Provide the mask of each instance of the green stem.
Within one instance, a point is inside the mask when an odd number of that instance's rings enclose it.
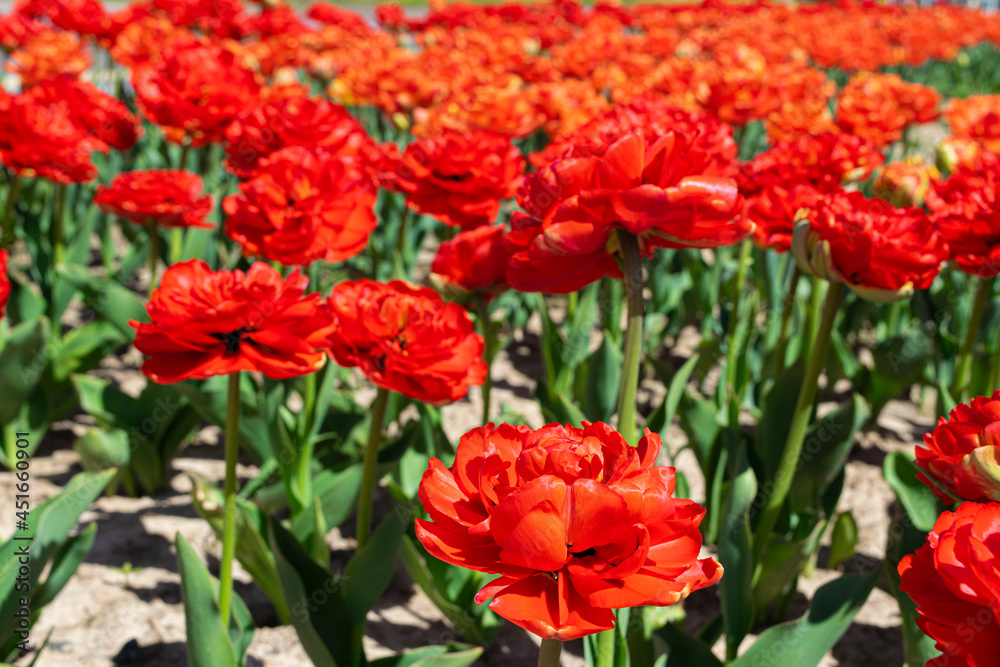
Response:
[[[618,430],[630,445],[636,445],[636,399],[642,351],[644,305],[642,264],[637,236],[619,229],[617,233],[622,254],[622,270],[627,296],[627,327],[624,347],[622,381],[618,406]]]
[[[539,654],[538,667],[558,667],[560,663],[560,657],[562,646],[562,641],[555,639],[542,639]]]
[[[313,425],[317,387],[316,372],[306,375],[304,379],[303,402],[301,417],[300,437],[301,447],[296,469],[296,486],[302,506],[307,505],[312,495],[311,490],[311,464],[315,443],[310,434]]]
[[[796,299],[797,287],[802,274],[796,263],[793,271],[783,307],[779,338],[776,344],[772,377],[776,379],[784,369],[790,323]]]
[[[232,567],[235,554],[236,536],[236,471],[239,449],[240,383],[240,372],[229,374],[228,383],[225,437],[225,462],[226,466],[224,486],[224,515],[222,555],[220,566],[220,586],[219,603],[224,626],[229,627],[233,582]]]
[[[175,264],[180,261],[182,254],[184,240],[183,233],[183,229],[179,227],[175,227],[171,229],[171,234],[169,250],[169,255],[170,265]]]
[[[365,546],[370,535],[373,506],[373,497],[377,480],[377,469],[378,453],[389,394],[388,389],[380,388],[372,406],[372,418],[367,442],[363,457],[363,469],[358,501],[356,535],[359,549]]]
[[[19,199],[22,183],[20,176],[12,173],[4,213],[2,225],[2,240],[0,240],[0,247],[8,247],[13,243],[15,234],[14,229],[15,217],[14,213]]]
[[[739,350],[735,336],[739,315],[740,304],[752,247],[752,242],[748,239],[742,242],[739,256],[734,298],[728,325],[728,338],[729,344],[727,352],[726,379],[727,398],[729,414],[729,425],[732,429],[738,422],[741,399],[737,394],[736,387],[736,376],[738,365],[737,355]]]
[[[803,356],[807,358],[811,353],[812,347],[817,338],[823,305],[828,286],[827,281],[817,277],[813,277],[812,286],[813,287],[807,325],[807,337],[803,346]]]
[[[799,393],[789,431],[771,493],[766,499],[754,538],[754,562],[759,563],[761,554],[776,523],[791,486],[793,476],[797,468],[807,428],[809,424],[817,391],[818,379],[824,367],[833,326],[844,291],[844,283],[837,282],[830,285],[822,312],[822,318],[807,361],[804,378]]]
[[[902,314],[902,302],[895,302],[889,305],[889,315],[887,323],[887,334],[890,338],[896,336],[899,332],[900,321]]]
[[[410,213],[409,207],[404,205],[397,235],[397,240],[396,249],[401,258],[405,253],[408,247],[408,232]]]
[[[989,380],[988,391],[987,395],[999,387],[1000,383],[1000,342],[998,342],[998,346],[993,355]]]
[[[487,366],[487,370],[485,380],[482,386],[483,410],[483,425],[490,423],[492,376],[491,378],[492,365],[496,352],[496,328],[490,316],[488,305],[484,296],[480,292],[476,297],[476,305],[481,325],[484,342],[484,360]]]
[[[600,633],[597,638],[597,649],[594,658],[595,667],[612,667],[614,662],[615,634],[616,630],[607,630]]]
[[[59,266],[64,262],[65,254],[65,242],[63,228],[63,210],[65,201],[66,187],[64,184],[56,183],[53,197],[53,204],[52,217],[50,229],[50,237],[52,249],[53,266]]]
[[[972,354],[985,306],[992,296],[993,285],[991,279],[980,276],[974,298],[972,310],[959,355],[952,394],[955,400],[960,401],[964,400],[967,389],[971,379],[971,370]],[[993,384],[988,389],[993,390]]]
[[[159,253],[160,237],[159,228],[155,220],[150,219],[149,225],[150,243],[149,267],[150,277],[148,291],[150,298],[157,285],[157,265]]]
[[[186,140],[181,143],[181,149],[177,168],[181,170],[186,170],[186,167],[191,146]]]

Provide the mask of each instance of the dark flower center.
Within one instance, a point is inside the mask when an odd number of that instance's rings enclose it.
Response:
[[[469,178],[469,174],[443,174],[435,170],[432,175],[441,180],[456,182],[460,182]]]
[[[227,353],[235,354],[239,351],[240,345],[244,340],[243,336],[247,334],[254,333],[257,329],[242,327],[230,333],[210,334],[214,338],[223,341],[226,347]],[[245,342],[253,343],[252,339],[247,338]]]
[[[597,553],[595,548],[589,548],[585,550],[578,552],[570,552],[573,557],[582,558],[593,556]]]

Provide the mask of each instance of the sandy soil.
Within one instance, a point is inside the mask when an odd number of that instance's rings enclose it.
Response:
[[[114,664],[177,667],[186,664],[184,619],[174,549],[174,536],[180,532],[203,556],[216,573],[221,549],[207,525],[196,514],[190,503],[188,470],[220,481],[224,473],[216,429],[208,429],[175,460],[171,490],[155,498],[101,497],[83,517],[82,525],[97,521],[98,537],[92,552],[57,599],[44,610],[33,636],[39,639],[52,630],[51,642],[40,663],[44,667],[101,667]],[[847,467],[847,484],[839,508],[853,510],[859,524],[860,538],[856,557],[840,568],[870,571],[883,558],[892,492],[881,477],[881,463],[887,451],[910,448],[934,423],[911,402],[893,401],[881,416],[877,431],[860,436]],[[386,596],[370,614],[365,648],[371,658],[456,638],[453,631],[423,593],[414,588],[401,566]],[[852,666],[902,665],[898,608],[889,594],[881,587],[876,589],[851,628],[822,664]],[[278,627],[267,599],[237,564],[236,589],[253,613],[259,627],[249,651],[253,664],[269,667],[294,667],[310,665],[290,626]],[[81,468],[69,445],[85,426],[81,420],[58,423],[32,461],[33,493],[36,503],[53,495]],[[534,387],[515,345],[516,368],[505,352],[497,359],[494,411],[504,403],[523,415],[535,427],[543,422],[537,406],[530,398]],[[496,643],[479,663],[490,666],[530,664],[537,652],[532,636],[507,623]],[[478,423],[482,400],[478,393],[445,409],[447,432],[454,439]],[[686,602],[691,626],[710,616],[719,604],[713,590],[698,592]],[[839,573],[821,569],[800,584],[801,595],[790,615],[801,615],[813,591]],[[334,560],[346,559],[355,546],[349,523],[344,534],[335,529],[328,537]],[[701,501],[705,485],[692,458],[682,453],[674,463],[692,480],[692,496]],[[8,509],[14,477],[0,472],[0,512]],[[581,642],[574,642],[564,651],[564,667],[583,666]],[[673,428],[667,446],[672,453],[683,445],[683,433]],[[244,481],[256,473],[254,466],[240,465],[239,474]],[[136,569],[127,575],[120,570],[127,563]],[[134,392],[141,388],[142,379],[128,388]]]

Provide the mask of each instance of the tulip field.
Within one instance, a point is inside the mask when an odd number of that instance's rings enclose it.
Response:
[[[556,667],[990,667],[1000,664],[1000,134],[1000,14],[965,5],[858,2],[579,3],[575,0],[358,6],[229,0],[15,0],[0,15],[0,666],[297,667]]]

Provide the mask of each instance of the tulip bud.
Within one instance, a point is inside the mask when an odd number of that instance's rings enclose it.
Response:
[[[925,165],[921,156],[907,158],[904,162],[896,162],[887,164],[880,169],[874,183],[874,189],[875,195],[890,202],[896,207],[917,206],[923,206],[932,181],[940,180],[940,172],[933,165]]]
[[[974,168],[980,158],[982,150],[979,144],[974,140],[962,137],[948,136],[937,147],[936,164],[941,173],[950,174],[960,167]]]

